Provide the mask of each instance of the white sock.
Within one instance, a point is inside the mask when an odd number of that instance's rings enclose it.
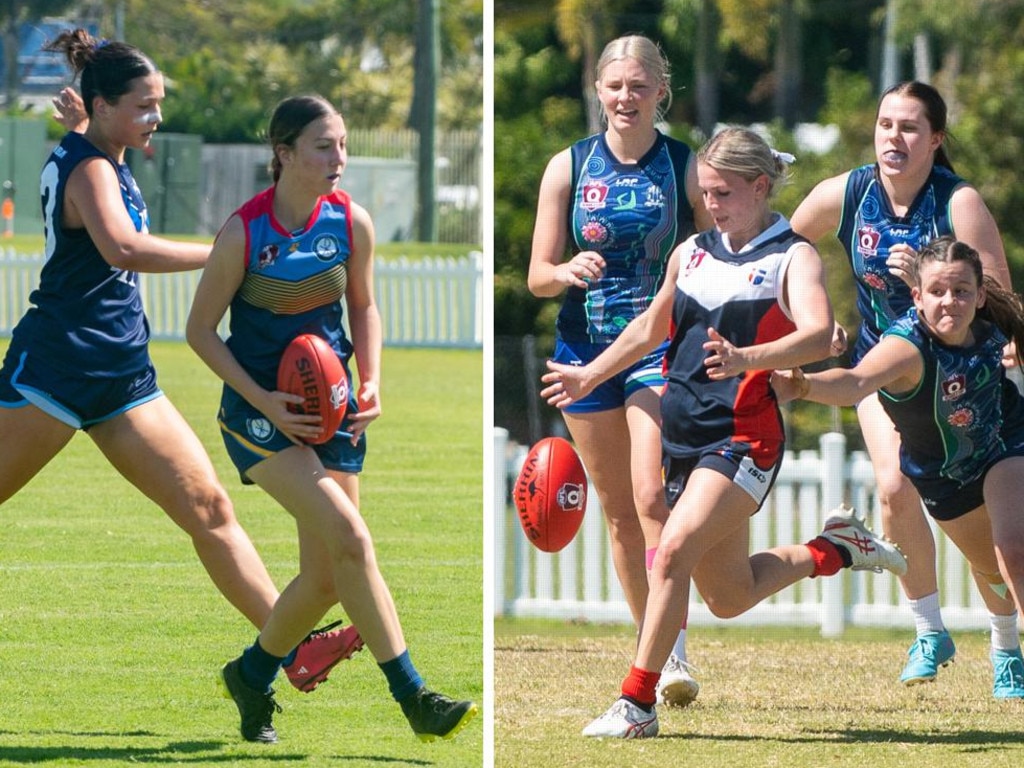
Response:
[[[908,600],[914,616],[916,633],[918,637],[925,633],[946,631],[941,615],[938,591],[921,598]]]
[[[990,614],[991,634],[991,645],[993,649],[1012,651],[1018,648],[1020,643],[1017,619],[1019,615],[1015,612],[1009,615]]]
[[[686,629],[681,629],[677,637],[672,653],[679,659],[685,662],[687,661],[686,650]]]

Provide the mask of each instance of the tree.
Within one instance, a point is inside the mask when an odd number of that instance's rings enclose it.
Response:
[[[20,44],[19,35],[20,26],[25,22],[45,16],[58,14],[71,5],[73,0],[0,0],[0,26],[2,33],[6,76],[4,86],[5,103],[13,110],[18,103],[19,79],[18,54]]]

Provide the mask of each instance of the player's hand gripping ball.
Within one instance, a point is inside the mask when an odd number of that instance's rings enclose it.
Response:
[[[321,432],[313,439],[306,439],[307,443],[318,444],[329,441],[340,427],[346,413],[349,396],[349,385],[344,366],[330,345],[322,338],[314,334],[303,334],[292,340],[286,348],[279,363],[277,381],[277,390],[305,397],[304,404],[287,406],[292,412],[321,416]]]
[[[587,482],[583,465],[571,444],[563,438],[551,437],[540,440],[530,449],[515,484],[513,495],[521,526],[529,541],[541,551],[556,552],[564,548],[575,536],[582,522],[586,506]]]

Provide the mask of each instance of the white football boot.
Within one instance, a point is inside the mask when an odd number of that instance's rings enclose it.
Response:
[[[657,688],[657,704],[666,706],[682,708],[687,706],[696,699],[700,689],[700,686],[691,673],[697,671],[693,666],[679,658],[676,654],[671,654],[663,669]]]
[[[645,738],[657,736],[659,729],[656,711],[652,706],[650,714],[626,699],[620,698],[601,716],[589,724],[582,732],[583,736],[599,738],[619,738],[624,739]]]
[[[853,510],[840,505],[825,521],[821,536],[849,553],[852,559],[851,570],[869,570],[880,574],[884,568],[899,576],[905,575],[907,568],[906,559],[895,545],[870,531],[862,520],[858,519]]]

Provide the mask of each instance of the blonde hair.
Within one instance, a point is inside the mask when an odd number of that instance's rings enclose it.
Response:
[[[767,197],[771,198],[780,187],[788,181],[789,173],[787,164],[780,154],[775,152],[759,134],[746,128],[731,127],[722,130],[702,146],[697,154],[697,161],[721,171],[728,171],[736,173],[749,182],[763,175],[767,176],[770,183]]]
[[[612,62],[627,59],[634,59],[658,85],[663,87],[664,95],[659,103],[655,117],[655,123],[663,120],[672,103],[670,64],[658,45],[644,35],[627,35],[614,39],[606,45],[596,65],[596,80],[600,81],[607,66]]]

